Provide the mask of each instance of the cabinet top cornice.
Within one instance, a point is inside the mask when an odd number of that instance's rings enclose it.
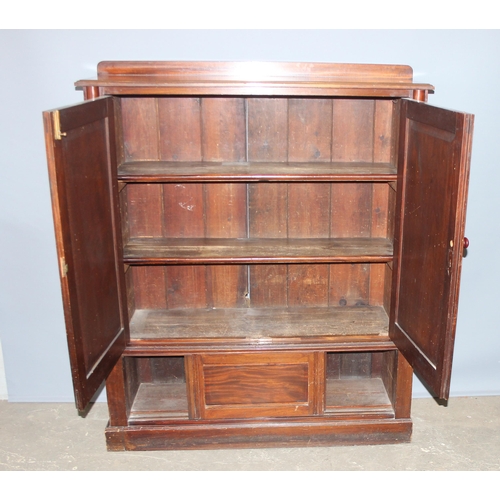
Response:
[[[105,61],[98,64],[98,77],[94,80],[81,80],[75,83],[76,88],[97,87],[101,89],[100,94],[189,94],[212,95],[343,95],[402,97],[411,96],[413,91],[433,92],[434,87],[428,84],[414,83],[412,67],[403,65],[277,62],[195,62],[185,61],[181,62],[169,61],[162,62],[146,61]]]

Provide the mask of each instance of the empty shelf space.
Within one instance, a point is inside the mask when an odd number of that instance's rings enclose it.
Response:
[[[326,413],[375,413],[385,415],[389,417],[394,417],[394,411],[383,382],[380,378],[361,378],[357,379],[345,379],[327,380],[326,387],[326,394],[325,409]]]
[[[237,182],[280,181],[296,181],[319,182],[323,181],[340,182],[344,181],[387,182],[396,180],[396,167],[389,163],[351,162],[179,162],[157,161],[133,161],[123,163],[118,169],[118,180],[126,182],[208,182],[215,181]]]
[[[163,309],[135,310],[130,325],[132,340],[149,339],[184,339],[235,338],[251,339],[300,337],[336,336],[388,335],[388,317],[383,307],[371,306],[361,306],[359,307],[322,307],[300,308],[246,308],[224,309],[181,309],[167,310]]]
[[[179,382],[163,383],[141,383],[136,395],[130,412],[129,421],[132,424],[143,424],[147,422],[153,422],[162,419],[188,418],[188,409],[186,383],[179,380]]]
[[[215,263],[311,263],[320,262],[324,263],[335,262],[389,262],[392,258],[393,249],[391,240],[383,238],[302,238],[291,239],[283,238],[243,238],[239,239],[223,238],[133,238],[126,244],[124,251],[124,261],[129,264],[163,264],[196,263],[204,264]]]

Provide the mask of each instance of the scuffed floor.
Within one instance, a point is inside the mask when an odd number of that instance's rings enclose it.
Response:
[[[96,403],[85,418],[80,417],[72,404],[36,404],[0,402],[0,471],[53,471],[57,470],[120,471],[134,470],[189,471],[391,471],[500,471],[500,397],[451,398],[448,407],[439,406],[431,399],[418,399],[413,401],[413,418],[414,426],[412,442],[407,444],[370,446],[319,448],[289,448],[229,450],[130,452],[106,452],[104,432],[108,417],[106,404]]]

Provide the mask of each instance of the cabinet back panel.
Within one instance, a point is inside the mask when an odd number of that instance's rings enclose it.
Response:
[[[394,158],[396,132],[393,101],[384,99],[314,98],[289,99],[285,98],[165,97],[122,97],[121,102],[121,112],[125,160],[209,161],[346,161],[391,162]]]
[[[283,162],[288,160],[288,100],[281,98],[251,98],[247,100],[248,120],[248,161],[264,161]]]
[[[390,162],[394,155],[393,101],[366,99],[169,97],[127,98],[120,99],[125,160],[208,161],[367,161]],[[257,237],[386,237],[392,233],[391,189],[385,183],[276,183],[188,184],[128,184],[122,197],[122,210],[128,223],[124,232],[128,237],[223,237],[234,238]],[[322,264],[264,265],[177,266],[134,267],[129,285],[134,291],[129,302],[139,308],[167,308],[316,306],[370,304],[384,304],[385,264]]]
[[[197,98],[168,98],[157,99],[159,138],[159,159],[167,161],[200,161],[202,158],[202,138],[201,115],[201,99]]]
[[[158,112],[157,99],[131,98],[121,99],[121,110],[124,152],[125,160],[155,160],[159,159],[159,153],[160,149],[159,144]]]
[[[262,237],[267,238],[362,237],[392,237],[392,189],[385,183],[248,183],[167,184],[128,184],[126,188],[126,200],[122,201],[122,215],[129,220],[126,232],[129,238],[146,237],[198,237],[229,238]]]
[[[128,272],[132,277],[126,280],[129,287],[130,307],[141,309],[162,309],[226,307],[284,307],[321,306],[344,307],[342,306],[384,305],[384,291],[386,286],[386,264],[318,264],[314,265],[286,264],[274,265],[245,265],[131,266]]]
[[[363,352],[341,353],[326,353],[326,375],[327,379],[339,379],[370,378],[381,377],[388,387],[391,385],[386,373],[392,370],[396,353],[393,351],[385,352]]]

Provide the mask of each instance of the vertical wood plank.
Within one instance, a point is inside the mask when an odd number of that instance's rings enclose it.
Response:
[[[289,99],[289,135],[288,160],[292,162],[309,161],[331,161],[332,113],[332,100],[328,99]]]
[[[340,378],[340,365],[341,353],[326,353],[326,375],[327,379],[332,380],[336,380]]]
[[[374,101],[370,100],[356,99],[339,99],[333,101],[333,128],[332,151],[332,161],[373,161],[373,137],[374,115]]]
[[[371,212],[372,216],[371,225],[371,236],[375,238],[385,238],[388,234],[388,221],[389,199],[389,188],[387,184],[383,183],[378,184],[374,183],[372,187],[372,203]]]
[[[199,355],[186,355],[184,358],[186,382],[188,401],[188,415],[190,419],[196,419],[200,418],[200,407],[203,395],[202,396],[201,381],[203,376],[201,362]]]
[[[385,281],[386,279],[386,264],[379,263],[375,263],[370,265],[370,273],[369,296],[369,304],[378,306],[384,304],[384,298],[385,290],[387,285]]]
[[[384,291],[383,302],[384,308],[387,314],[390,315],[391,307],[392,285],[392,268],[390,264],[385,264],[385,272]]]
[[[379,378],[383,377],[383,375],[386,369],[385,365],[387,357],[388,352],[372,352],[371,355],[371,378]]]
[[[281,98],[276,99],[270,98],[249,98],[247,102],[248,110],[248,161],[262,161],[283,162],[287,160],[288,152],[288,100]]]
[[[164,232],[163,221],[163,186],[160,184],[129,184],[126,189],[127,193],[128,224],[129,230],[129,235],[131,238],[140,237],[162,237]]]
[[[205,202],[206,208],[206,236],[218,238],[242,238],[247,236],[247,185],[242,183],[218,184],[206,184]]]
[[[326,401],[326,386],[325,388],[326,380],[326,353],[322,352],[315,352],[313,365],[314,373],[314,383],[309,386],[309,391],[313,391],[312,400],[314,415],[322,415],[324,412]]]
[[[246,123],[245,102],[243,98],[202,98],[202,159],[206,161],[242,161],[246,160]]]
[[[197,265],[191,266],[168,266],[166,270],[167,303],[169,309],[188,308],[203,308],[208,307],[206,276],[206,266]]]
[[[288,233],[288,188],[286,183],[249,183],[248,187],[249,221],[249,237],[275,238],[286,238]]]
[[[121,110],[124,146],[124,152],[126,160],[159,160],[158,116],[157,109],[157,102],[156,98],[142,98],[121,98]]]
[[[286,307],[288,302],[287,291],[287,265],[249,265],[250,279],[250,299],[252,307]]]
[[[248,110],[248,161],[256,161],[285,162],[288,157],[288,99],[249,98],[247,102]],[[287,222],[287,185],[283,183],[250,183],[248,187],[249,205],[249,237],[280,238],[286,238],[288,233]],[[253,265],[248,267],[249,277],[249,299],[252,307],[287,307],[287,265]]]
[[[369,378],[371,375],[371,353],[343,353],[341,357],[340,378]]]
[[[247,296],[247,266],[239,265],[213,265],[211,266],[206,266],[207,272],[207,281],[210,288],[211,295],[209,299],[211,301],[209,307],[221,308],[242,307],[248,305]]]
[[[132,266],[134,287],[135,289],[135,301],[137,309],[163,309],[167,308],[166,288],[165,266]]]
[[[110,425],[115,426],[126,426],[128,422],[128,414],[132,403],[127,396],[127,387],[131,387],[129,383],[126,386],[122,358],[120,358],[106,380],[106,387],[108,407],[110,421]]]
[[[201,184],[166,184],[163,186],[164,220],[164,236],[169,238],[184,237],[205,237],[204,192],[204,186]]]
[[[128,202],[128,186],[125,186],[119,193],[120,215],[121,226],[123,245],[126,245],[129,240],[130,236],[129,227]]]
[[[328,237],[330,233],[330,185],[325,183],[303,183],[298,184],[290,184],[288,191],[288,234],[290,238],[323,237]],[[288,306],[328,306],[329,265],[316,264],[314,265],[288,265]]]
[[[136,309],[135,292],[135,287],[133,279],[133,268],[129,266],[125,273],[125,277],[127,297],[127,303],[128,317],[131,318]]]
[[[141,383],[153,383],[153,377],[152,366],[151,362],[152,358],[146,357],[137,357],[135,358],[129,358],[136,368],[137,372],[138,382]]]
[[[317,306],[328,306],[328,284],[329,280],[328,265],[321,264],[307,265],[297,265],[293,264],[288,266],[288,305],[292,307]]]
[[[246,113],[244,98],[202,98],[202,159],[206,161],[242,161],[246,159]],[[209,184],[205,186],[206,237],[247,237],[246,213],[246,184]],[[247,282],[247,266],[235,265],[231,266],[207,266],[207,283],[213,307],[235,307],[245,305]]]
[[[119,165],[125,161],[124,138],[123,124],[122,107],[122,103],[123,99],[115,99],[114,104],[114,110],[115,114],[114,119],[115,124],[116,138],[118,138],[115,143],[116,147],[117,165]]]
[[[352,306],[367,305],[369,301],[370,269],[370,264],[360,263],[362,264],[333,264],[329,266],[330,273],[329,304],[332,306]]]
[[[164,233],[166,237],[205,237],[204,188],[203,184],[165,184],[164,189],[165,225]],[[167,301],[168,308],[207,307],[207,287],[205,266],[169,266],[165,267],[166,273]]]
[[[374,102],[375,107],[374,112],[374,125],[373,130],[374,138],[373,161],[388,163],[394,160],[395,156],[395,143],[393,131],[394,130],[393,115],[393,110],[394,104],[392,100],[383,100],[379,99]]]
[[[330,192],[331,186],[327,183],[290,183],[288,187],[288,237],[294,238],[328,237],[330,234]]]
[[[160,159],[167,161],[200,161],[202,157],[201,122],[201,102],[200,98],[187,97],[160,97],[158,101],[159,127],[159,145]]]
[[[411,410],[411,403],[412,381],[413,370],[405,358],[400,352],[396,352],[397,358],[396,367],[397,365],[397,372],[395,395],[393,402],[396,418],[410,418]]]
[[[332,200],[331,233],[331,237],[367,237],[371,236],[372,213],[372,185],[368,183],[332,183]]]

